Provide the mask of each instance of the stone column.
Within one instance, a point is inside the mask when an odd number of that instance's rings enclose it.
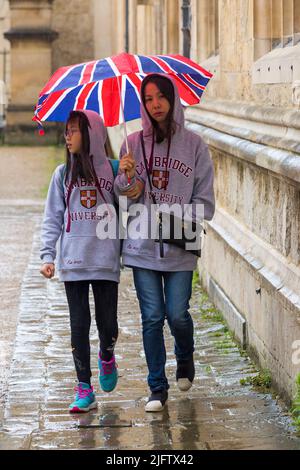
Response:
[[[154,0],[153,2],[153,6],[154,12],[153,10],[154,19],[155,35],[153,48],[153,53],[158,54],[162,54],[163,52],[163,34],[164,22],[163,18],[164,12],[164,2],[160,0]]]
[[[94,20],[94,59],[100,59],[108,57],[114,54],[115,50],[113,42],[113,34],[117,34],[113,27],[113,4],[110,0],[109,2],[105,1],[94,0],[94,8],[93,12]]]
[[[113,19],[112,26],[112,41],[113,47],[112,47],[114,55],[125,51],[125,43],[126,21],[126,8],[125,1],[116,0],[112,0],[113,15],[112,18]]]
[[[136,53],[137,47],[137,0],[130,0],[129,3],[129,52],[132,53]]]
[[[198,7],[198,32],[197,36],[198,42],[198,59],[200,62],[205,60],[209,57],[210,53],[209,46],[209,5],[208,0],[200,0]]]
[[[284,0],[283,13],[283,46],[286,46],[287,44],[292,45],[293,41],[294,25],[294,0]]]
[[[0,133],[2,133],[2,128],[4,123],[7,103],[9,94],[9,45],[8,41],[4,37],[4,32],[9,29],[9,8],[7,0],[0,2]]]
[[[10,0],[11,20],[11,28],[4,36],[10,41],[11,49],[11,98],[7,112],[6,141],[21,142],[35,138],[34,131],[36,124],[32,122],[34,108],[40,91],[52,74],[51,45],[57,34],[51,28],[52,0]],[[47,132],[45,137],[39,140],[39,144],[47,142]]]
[[[272,0],[271,6],[272,28],[272,47],[274,48],[280,45],[282,45],[283,29],[282,14],[283,10],[282,6],[282,0]]]
[[[272,47],[272,20],[271,15],[272,7],[271,0],[254,0],[254,60],[258,59],[270,51]]]
[[[154,16],[154,11],[153,4],[149,2],[150,3],[144,4],[138,4],[137,9],[137,50],[138,54],[144,55],[153,54],[155,47],[154,45],[155,41]]]
[[[180,50],[179,38],[180,28],[180,8],[178,0],[167,0],[166,9],[167,27],[166,32],[167,30],[167,38],[166,49],[165,53],[170,54],[177,54]]]
[[[294,15],[293,13],[294,21],[294,44],[298,44],[300,41],[300,3],[298,2],[294,2]]]

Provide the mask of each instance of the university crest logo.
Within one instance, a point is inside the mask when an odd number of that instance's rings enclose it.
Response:
[[[153,170],[152,177],[152,185],[158,189],[167,189],[167,188],[169,181],[169,172],[167,171],[157,170]]]
[[[95,206],[97,202],[97,194],[96,190],[81,190],[80,193],[81,203],[84,207],[89,209]]]

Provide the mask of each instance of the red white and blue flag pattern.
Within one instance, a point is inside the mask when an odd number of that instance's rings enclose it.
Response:
[[[180,55],[167,55],[145,56],[122,53],[105,59],[59,68],[53,75],[41,92],[35,110],[33,120],[40,124],[44,121],[66,121],[71,110],[93,110],[100,114],[106,126],[111,127],[124,122],[121,102],[122,98],[124,117],[126,122],[140,117],[140,89],[143,78],[150,73],[168,74],[174,78],[177,84],[183,106],[198,104],[203,92],[212,76],[213,75],[194,62]]]

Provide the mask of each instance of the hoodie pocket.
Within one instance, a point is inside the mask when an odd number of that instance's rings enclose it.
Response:
[[[120,260],[120,244],[119,240],[113,240],[109,239],[105,240],[100,240],[94,237],[85,236],[67,236],[62,240],[61,247],[61,257],[60,269],[98,269],[96,268],[107,269],[111,271],[118,271]]]

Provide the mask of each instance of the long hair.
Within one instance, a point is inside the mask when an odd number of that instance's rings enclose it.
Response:
[[[175,96],[174,88],[172,82],[167,78],[162,75],[157,74],[153,74],[148,76],[143,80],[141,90],[141,95],[142,101],[153,126],[155,134],[156,142],[161,143],[165,138],[170,139],[176,130],[176,124],[173,117],[174,112]],[[161,129],[159,125],[149,114],[146,108],[145,95],[145,89],[147,84],[152,83],[156,85],[160,91],[168,101],[170,105],[170,109],[166,119],[167,123],[165,130]]]
[[[71,172],[70,183],[71,185],[76,183],[79,178],[83,178],[88,182],[92,182],[94,178],[93,168],[91,163],[90,148],[89,128],[91,127],[87,116],[83,112],[79,111],[71,111],[66,124],[66,130],[69,123],[74,121],[78,121],[78,123],[82,138],[82,149],[80,154],[73,154],[73,166],[71,163],[71,155],[68,148],[66,146],[66,176],[65,181],[67,181]]]

